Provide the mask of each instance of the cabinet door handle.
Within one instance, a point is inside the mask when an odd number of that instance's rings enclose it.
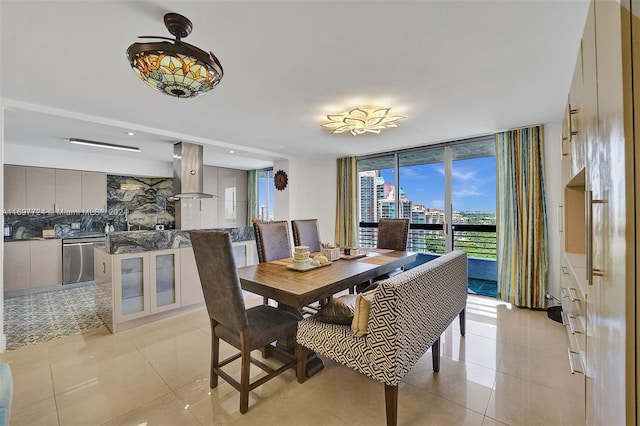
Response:
[[[103,273],[106,274],[106,263],[104,262],[102,262],[103,268]]]
[[[573,351],[569,347],[568,349],[568,354],[571,373],[572,374],[578,373],[581,374],[585,374],[584,371],[579,370],[574,367],[573,356],[578,355],[579,357],[579,352]]]
[[[576,302],[576,301],[580,302],[582,300],[578,297],[577,293],[577,289],[572,287],[570,288],[569,289],[569,294],[571,302]]]
[[[593,267],[593,204],[604,204],[608,201],[604,200],[593,199],[593,195],[592,191],[586,191],[586,210],[586,269],[588,285],[593,285],[593,276],[603,276],[604,271]]]

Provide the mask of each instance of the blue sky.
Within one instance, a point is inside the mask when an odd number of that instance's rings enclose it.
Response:
[[[496,211],[496,187],[495,156],[453,161],[452,178],[453,204],[453,211]],[[400,186],[404,191],[407,197],[415,203],[419,203],[431,208],[444,209],[444,165],[440,163],[421,165],[400,168]],[[394,184],[393,170],[387,169],[380,172],[385,181]]]

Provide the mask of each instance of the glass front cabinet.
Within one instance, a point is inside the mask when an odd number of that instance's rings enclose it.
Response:
[[[164,311],[180,307],[180,273],[179,250],[174,249],[149,252],[114,255],[114,277],[118,285],[114,286],[115,298],[115,316],[116,324]]]

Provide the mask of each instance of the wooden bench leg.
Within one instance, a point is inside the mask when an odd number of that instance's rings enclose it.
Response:
[[[387,426],[397,426],[397,410],[398,390],[398,386],[392,386],[385,384],[385,396],[386,418],[386,422]]]
[[[439,372],[440,366],[440,337],[438,337],[438,338],[433,344],[431,348],[432,350],[432,355],[433,371],[435,372]]]
[[[466,308],[460,312],[459,316],[460,328],[460,332],[462,336],[465,336],[465,332],[466,332],[465,328],[466,322],[465,317],[466,319]]]

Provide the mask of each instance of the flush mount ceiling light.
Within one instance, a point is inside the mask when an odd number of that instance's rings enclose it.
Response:
[[[320,126],[331,129],[331,133],[343,133],[348,132],[354,135],[359,135],[367,132],[378,134],[381,130],[385,129],[398,127],[397,121],[406,117],[392,115],[390,108],[385,108],[377,106],[359,106],[342,113],[327,115],[327,121]]]
[[[69,141],[73,144],[91,146],[119,150],[135,152],[141,152],[140,148],[122,145],[86,140],[82,139],[70,138]]]
[[[153,38],[171,41],[140,43],[133,43],[127,50],[127,56],[134,71],[141,80],[153,88],[170,96],[182,98],[189,98],[208,93],[219,83],[223,76],[223,68],[213,52],[208,53],[192,45],[182,42],[181,39],[186,37],[192,32],[192,22],[184,16],[174,13],[169,13],[164,16],[164,23],[170,33],[175,36],[175,40],[166,37],[154,36],[142,36],[138,38]]]

